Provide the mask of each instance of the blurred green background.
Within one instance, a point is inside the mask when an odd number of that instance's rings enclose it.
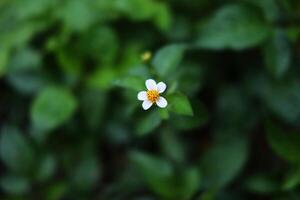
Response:
[[[188,200],[235,200],[252,199],[296,200],[300,199],[300,31],[300,0],[46,0],[0,0],[0,159],[0,200]],[[137,93],[145,88],[144,81],[150,78],[167,83],[168,88],[164,95],[170,104],[165,110],[155,106],[145,112],[137,98]],[[144,52],[151,52],[151,59],[142,59]]]

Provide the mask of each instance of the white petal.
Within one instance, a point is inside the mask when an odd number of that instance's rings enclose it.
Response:
[[[145,100],[142,105],[143,109],[145,110],[149,109],[152,105],[153,103],[148,100]]]
[[[156,82],[152,79],[148,79],[148,81],[147,79],[145,83],[148,90],[156,90],[157,88]]]
[[[163,93],[166,89],[166,87],[167,87],[165,83],[161,82],[160,81],[157,85],[157,91],[158,89],[159,93]]]
[[[140,92],[139,92],[137,96],[138,100],[139,100],[143,101],[147,99],[147,95],[146,91],[142,91]]]
[[[159,98],[156,102],[157,106],[162,107],[160,108],[165,108],[168,104],[167,100],[163,97],[159,97]]]

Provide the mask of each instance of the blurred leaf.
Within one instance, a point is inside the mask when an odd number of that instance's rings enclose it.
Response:
[[[176,174],[173,168],[170,163],[165,160],[139,152],[131,152],[130,157],[131,160],[134,164],[138,171],[138,172],[142,174],[145,181],[153,191],[159,195],[163,199],[177,199],[188,200],[195,193],[198,188],[200,181],[200,175],[198,171],[194,168],[188,168]]]
[[[163,30],[165,30],[169,28],[171,24],[171,20],[170,13],[167,6],[164,2],[159,2],[148,0],[116,0],[115,2],[115,6],[117,10],[124,14],[131,19],[136,21],[153,20],[153,21],[157,26]]]
[[[162,132],[160,136],[160,145],[162,150],[165,155],[173,161],[181,163],[182,162],[184,162],[186,154],[185,149],[183,143],[180,139],[179,136],[174,133],[174,130],[165,128]]]
[[[291,63],[291,50],[285,34],[282,30],[276,30],[273,34],[273,36],[268,43],[267,42],[265,49],[264,47],[264,52],[265,60],[267,68],[272,75],[277,78],[279,78],[283,76],[289,68]]]
[[[287,80],[282,80],[282,82],[275,83],[269,82],[265,82],[270,80],[265,80],[264,79],[265,83],[260,83],[259,89],[261,90],[261,94],[265,104],[270,110],[274,114],[282,120],[287,123],[296,125],[299,124],[300,110],[300,93],[298,92],[300,89],[300,82],[292,78]]]
[[[168,96],[167,101],[168,99],[170,110],[171,110],[176,113],[189,116],[193,116],[193,110],[189,101],[187,97],[180,93],[175,93]]]
[[[35,161],[35,157],[34,152],[32,148],[29,143],[19,130],[14,127],[4,127],[2,130],[0,144],[0,148],[1,158],[5,165],[11,170],[17,174],[29,175],[33,169],[33,166]]]
[[[119,47],[119,43],[118,36],[115,31],[111,27],[107,26],[100,26],[99,28],[86,32],[82,37],[80,43],[80,50],[87,57],[91,57],[96,60],[100,62],[105,67],[112,66],[115,62]],[[111,70],[115,70],[114,68]]]
[[[216,143],[213,147],[208,150],[202,157],[200,167],[202,172],[205,185],[209,188],[213,188],[220,189],[228,184],[239,174],[243,167],[247,159],[248,153],[248,147],[246,139],[236,138],[230,136],[229,138],[225,139],[221,142]]]
[[[77,106],[76,100],[70,92],[66,89],[58,87],[48,87],[41,91],[37,96],[34,101],[32,105],[31,112],[31,118],[34,125],[38,130],[47,131],[51,130],[59,126],[71,118]],[[44,132],[43,135],[39,136],[43,138],[46,136]]]
[[[281,157],[289,161],[294,162],[300,162],[300,135],[295,133],[289,133],[285,131],[284,131],[277,126],[270,122],[268,122],[267,125],[267,135],[268,141],[273,150]]]
[[[8,51],[4,49],[0,49],[0,77],[4,75],[7,69],[7,66],[6,66],[8,62],[9,57],[9,53]]]
[[[24,19],[38,16],[46,12],[47,12],[48,9],[53,6],[57,3],[57,0],[25,0],[23,1],[15,1],[15,4],[16,14],[19,19]]]
[[[83,159],[78,165],[74,167],[71,177],[74,185],[80,189],[85,190],[91,190],[96,183],[99,179],[101,174],[99,161],[98,162],[96,157],[92,156],[90,156],[88,157]]]
[[[55,172],[56,166],[56,162],[55,158],[51,155],[44,155],[42,159],[40,160],[38,168],[36,172],[36,178],[37,180],[42,182],[47,180],[53,176]]]
[[[156,129],[161,123],[162,120],[160,116],[158,111],[156,110],[155,110],[150,113],[146,114],[148,115],[142,118],[142,119],[137,122],[136,129],[137,127],[136,131],[139,136],[144,136],[149,133]]]
[[[0,182],[1,188],[7,193],[15,195],[23,195],[29,191],[31,186],[30,187],[30,182],[26,179],[22,177],[18,177],[13,175],[6,175],[2,177],[1,176]]]
[[[81,101],[82,110],[85,122],[90,130],[95,130],[100,127],[105,116],[105,112],[107,104],[107,94],[97,90],[85,90],[83,94],[81,95],[82,97],[82,103]]]
[[[208,111],[205,106],[200,102],[195,103],[197,104],[193,104],[194,106],[194,115],[192,116],[172,116],[171,121],[172,119],[172,124],[174,124],[174,128],[175,127],[180,130],[187,130],[197,128],[199,128],[203,126],[207,123],[209,119],[209,115]]]
[[[184,51],[184,46],[182,45],[177,44],[173,44],[164,47],[157,51],[157,52],[154,56],[152,63],[158,74],[163,77],[165,76],[168,77],[170,73],[174,71],[177,67],[181,61],[183,57]]]
[[[7,74],[7,79],[10,84],[16,89],[22,93],[32,93],[37,91],[41,89],[45,85],[45,81],[42,76],[40,67],[42,63],[41,59],[41,55],[37,51],[27,48],[18,50],[12,57],[8,65]]]
[[[282,185],[283,190],[287,190],[285,191],[291,190],[297,187],[298,185],[299,187],[300,181],[300,169],[298,166],[296,169],[292,169],[288,174],[285,179],[283,183],[283,187]]]
[[[113,85],[113,82],[116,78],[116,73],[115,69],[111,68],[98,68],[95,72],[94,71],[88,79],[87,82],[88,87],[95,89],[99,89],[106,90],[110,89]]]
[[[88,4],[87,1],[75,0],[68,0],[64,1],[62,6],[60,6],[58,10],[56,10],[58,16],[61,18],[65,25],[65,27],[75,31],[83,31],[90,27],[94,22],[96,18],[95,17],[95,12],[93,12],[92,1],[88,1],[90,2]]]
[[[161,195],[167,197],[171,195],[172,197],[173,189],[169,186],[171,177],[172,179],[173,171],[172,166],[167,161],[159,159],[153,156],[148,155],[140,152],[131,152],[130,154],[130,158],[132,162],[133,162],[137,169],[143,176],[143,178],[152,190]]]
[[[195,168],[185,169],[182,179],[180,181],[182,187],[177,189],[181,190],[180,191],[179,194],[183,194],[182,195],[181,199],[190,200],[199,188],[201,179],[199,171]]]
[[[244,0],[248,3],[250,3],[259,7],[263,12],[266,19],[271,22],[274,22],[280,18],[280,8],[278,2],[275,0],[262,0],[264,1],[258,0]]]
[[[265,174],[261,174],[253,175],[246,180],[245,185],[250,192],[258,194],[268,194],[273,193],[278,191],[280,186],[276,179],[273,177],[272,177],[266,173]]]
[[[146,87],[143,79],[139,77],[135,76],[127,76],[116,80],[114,83],[117,86],[123,87],[124,88],[129,89],[140,92],[138,91],[146,90]]]
[[[223,7],[214,14],[201,29],[197,41],[197,46],[204,48],[217,50],[220,49],[229,48],[237,50],[251,47],[256,46],[262,43],[268,36],[270,31],[270,27],[263,20],[259,13],[255,10],[251,9],[248,7],[236,4],[237,5],[227,5]]]
[[[62,182],[56,182],[56,183],[52,185],[47,189],[47,193],[46,200],[61,200],[67,191],[68,189],[68,185],[66,183]]]

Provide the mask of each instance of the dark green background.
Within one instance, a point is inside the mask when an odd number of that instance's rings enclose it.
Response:
[[[7,200],[168,200],[232,200],[255,199],[296,200],[300,199],[300,44],[300,0],[0,0],[0,7],[0,187],[0,199]],[[149,78],[165,82],[168,87],[163,96],[170,102],[166,110],[154,106],[148,111],[143,110],[136,94],[145,88],[144,81]],[[143,61],[140,55],[149,50],[153,55],[151,60]]]

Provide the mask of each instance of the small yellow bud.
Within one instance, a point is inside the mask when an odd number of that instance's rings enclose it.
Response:
[[[153,54],[149,51],[144,52],[141,56],[141,59],[143,62],[147,62],[151,59],[152,55]]]

